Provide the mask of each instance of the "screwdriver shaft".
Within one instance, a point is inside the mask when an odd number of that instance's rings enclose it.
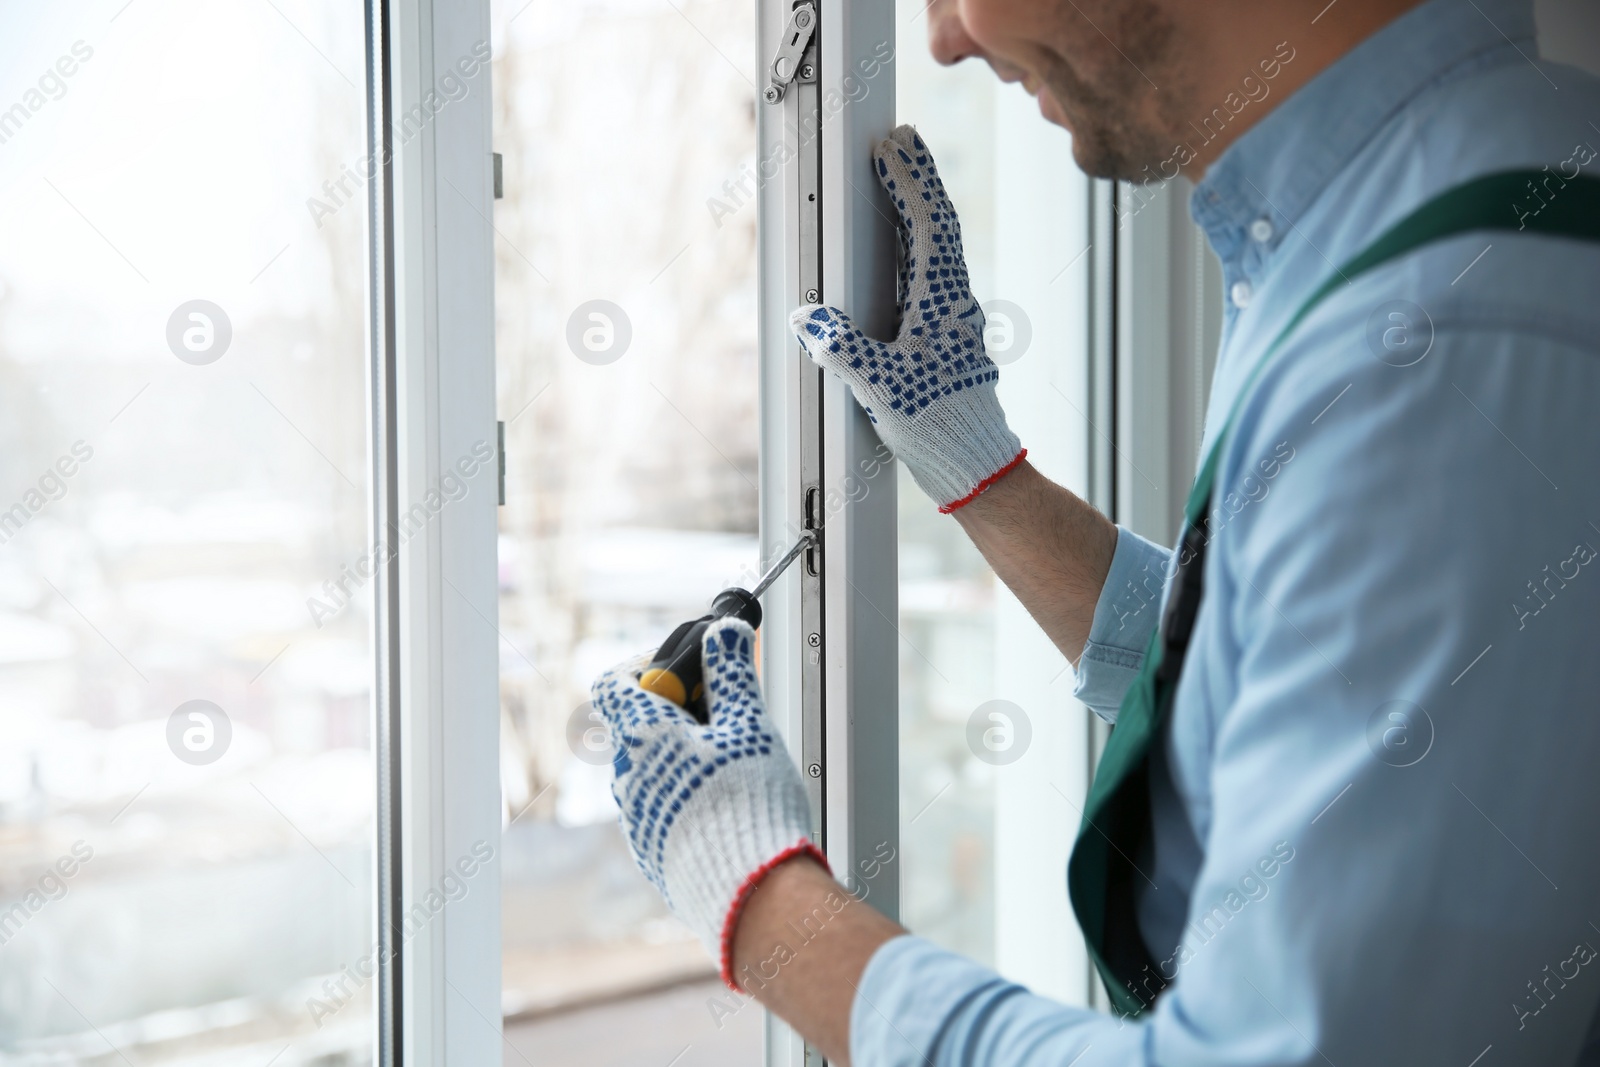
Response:
[[[795,559],[808,547],[813,543],[815,536],[812,531],[805,531],[792,547],[777,561],[773,564],[750,591],[753,598],[759,598]]]

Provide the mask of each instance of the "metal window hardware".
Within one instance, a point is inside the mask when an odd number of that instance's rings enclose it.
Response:
[[[791,412],[798,430],[792,477],[801,489],[798,518],[812,534],[798,576],[798,705],[799,763],[804,770],[815,843],[828,851],[831,840],[827,802],[830,774],[826,729],[827,662],[831,638],[825,627],[825,583],[827,563],[823,532],[828,520],[823,489],[824,467],[823,370],[795,351],[787,372],[795,376]],[[766,102],[784,107],[783,130],[794,131],[792,187],[785,190],[795,224],[791,280],[783,299],[791,305],[821,302],[824,293],[822,223],[822,114],[819,74],[822,62],[818,7],[814,0],[794,0],[768,71],[770,83],[762,92]],[[819,1049],[803,1042],[799,1060],[786,1058],[780,1061],[798,1067],[826,1067]]]
[[[813,822],[820,844],[828,841],[826,804],[827,786],[825,667],[829,638],[825,625],[824,583],[827,560],[821,532],[826,522],[823,488],[823,371],[806,358],[795,358],[790,373],[798,376],[796,395],[799,438],[797,480],[802,489],[801,517],[807,529],[818,532],[806,553],[799,579],[799,623],[804,642],[799,668],[800,760],[810,773],[807,784]],[[820,130],[822,117],[819,78],[822,36],[818,31],[819,14],[814,0],[795,0],[769,71],[772,83],[764,94],[767,101],[793,107],[792,121],[783,124],[793,130]],[[797,303],[819,303],[824,291],[822,271],[822,136],[796,136],[793,203],[797,216],[794,287],[787,298]]]
[[[822,506],[822,496],[820,487],[814,485],[808,487],[805,492],[803,521],[806,530],[820,533],[823,521]],[[804,560],[803,573],[812,578],[820,578],[820,550],[818,537],[813,537],[807,547]],[[813,648],[820,645],[820,636],[812,632],[809,642]]]
[[[777,52],[769,66],[770,83],[762,95],[767,102],[775,104],[783,99],[786,87],[798,76],[805,81],[815,80],[815,64],[802,63],[802,58],[813,37],[817,22],[817,15],[813,3],[805,2],[794,8],[786,25]]]
[[[763,309],[764,413],[776,416],[784,432],[773,440],[779,461],[763,470],[762,541],[793,538],[801,526],[817,535],[789,575],[780,604],[775,602],[766,649],[778,683],[769,697],[802,776],[816,842],[841,871],[873,871],[875,900],[895,912],[900,896],[898,865],[875,858],[899,846],[896,672],[893,664],[894,482],[880,471],[869,498],[843,492],[864,474],[869,428],[841,385],[830,381],[782,325],[795,306],[832,300],[857,311],[886,308],[894,290],[881,266],[894,261],[893,227],[879,224],[871,207],[852,198],[849,177],[863,162],[869,136],[893,124],[893,94],[875,95],[837,115],[822,105],[822,79],[838,94],[838,77],[865,61],[867,41],[894,41],[893,5],[875,0],[828,5],[812,0],[760,0],[760,92],[774,107],[760,111],[761,155],[781,161],[781,180],[766,184]],[[820,1050],[793,1034],[775,1030],[769,1043],[774,1067],[827,1067]]]

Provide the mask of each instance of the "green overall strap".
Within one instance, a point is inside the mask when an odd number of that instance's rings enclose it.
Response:
[[[1208,535],[1204,529],[1220,457],[1247,395],[1285,341],[1328,296],[1357,277],[1425,245],[1474,231],[1518,231],[1600,243],[1600,179],[1553,175],[1547,170],[1517,170],[1488,175],[1446,190],[1401,220],[1315,290],[1261,355],[1239,389],[1188,496],[1176,572],[1163,617],[1146,650],[1140,672],[1125,695],[1085,803],[1083,818],[1067,869],[1072,904],[1093,960],[1118,1014],[1137,1015],[1149,1007],[1171,976],[1162,975],[1144,946],[1134,915],[1136,882],[1147,879],[1134,860],[1150,834],[1147,760],[1151,745],[1170,709],[1202,594],[1201,578]],[[1519,213],[1517,206],[1537,184],[1553,178],[1563,183],[1535,215]]]

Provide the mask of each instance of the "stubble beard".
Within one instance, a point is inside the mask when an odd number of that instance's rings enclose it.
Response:
[[[1100,13],[1113,24],[1108,30],[1118,42],[1119,53],[1107,41],[1105,73],[1099,84],[1090,84],[1053,50],[1039,56],[1040,78],[1073,134],[1073,154],[1078,164],[1089,176],[1144,184],[1160,178],[1159,168],[1172,154],[1175,126],[1169,104],[1182,94],[1156,88],[1149,78],[1153,77],[1162,85],[1182,79],[1170,51],[1176,34],[1168,16],[1152,3],[1119,4],[1115,14]]]

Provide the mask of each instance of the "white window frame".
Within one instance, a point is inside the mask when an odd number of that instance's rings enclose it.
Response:
[[[496,546],[498,453],[494,399],[491,98],[486,60],[463,97],[438,105],[440,79],[491,39],[488,0],[368,0],[369,148],[378,164],[369,183],[372,256],[370,363],[373,538],[401,546],[375,582],[375,745],[378,762],[375,934],[385,951],[376,987],[375,1048],[381,1066],[498,1063],[501,1051],[500,828]],[[467,495],[438,507],[428,501],[462,457],[481,457],[487,444],[490,467],[467,479]],[[394,536],[403,515],[420,503],[434,515],[403,540]],[[418,102],[433,114],[407,139],[392,132]],[[468,886],[464,896],[438,904],[452,875]]]

